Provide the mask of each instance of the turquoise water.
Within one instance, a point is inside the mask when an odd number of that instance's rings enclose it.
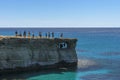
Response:
[[[60,74],[54,74],[56,73],[52,74],[49,74],[45,76],[46,75],[40,75],[33,77],[28,78],[28,80],[38,80],[36,79],[43,80],[64,80],[65,79],[70,80],[74,80],[76,75],[74,72],[63,72]]]
[[[78,40],[76,48],[76,50],[78,57],[79,60],[84,60],[93,61],[97,64],[93,65],[87,65],[87,64],[82,68],[78,66],[78,69],[70,71],[69,70],[67,71],[61,70],[63,71],[52,71],[54,70],[49,71],[35,72],[30,72],[13,75],[8,75],[0,76],[2,80],[3,79],[7,78],[8,79],[18,79],[35,80],[120,80],[120,31],[119,27],[118,29],[89,29],[85,28],[87,29],[0,29],[0,35],[13,35],[15,30],[21,31],[23,32],[24,30],[34,32],[36,36],[37,34],[37,32],[40,31],[44,33],[49,31],[53,31],[56,33],[55,37],[59,37],[59,35],[62,31],[64,33],[64,37],[69,38],[77,38]],[[89,67],[86,67],[87,66]]]

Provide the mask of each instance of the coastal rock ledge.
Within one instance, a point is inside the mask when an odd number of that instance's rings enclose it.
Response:
[[[66,68],[72,67],[76,67],[77,65],[78,60],[77,57],[76,50],[75,50],[77,39],[73,39],[57,38],[25,38],[9,37],[3,37],[5,38],[0,38],[0,73],[5,73],[17,71],[17,72],[35,70],[50,69],[68,67]]]

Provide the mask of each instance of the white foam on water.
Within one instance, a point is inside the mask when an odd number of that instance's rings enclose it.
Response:
[[[76,77],[76,80],[82,80],[81,77],[84,76],[91,74],[105,74],[110,72],[110,70],[106,69],[97,69],[99,70],[94,70],[90,71],[92,70],[84,71],[80,71],[78,70]],[[88,59],[79,59],[78,62],[78,69],[82,69],[86,69],[92,66],[93,67],[98,65],[100,64],[96,62],[96,61]]]
[[[97,64],[98,63],[92,60],[86,59],[79,59],[78,62],[78,69],[81,68],[87,68],[92,66],[96,66]]]

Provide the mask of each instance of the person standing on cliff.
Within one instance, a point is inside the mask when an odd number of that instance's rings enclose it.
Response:
[[[22,36],[21,31],[19,35],[21,38]]]
[[[52,38],[54,38],[54,32],[52,32]]]
[[[34,33],[32,33],[32,38],[34,38]]]
[[[43,33],[39,32],[39,37],[42,38],[42,34]]]
[[[23,34],[24,38],[26,38],[26,32],[25,30]]]
[[[50,32],[48,32],[48,38],[50,38]]]
[[[61,32],[60,37],[63,38],[63,33],[62,34]]]
[[[16,30],[15,34],[16,38],[18,36],[18,32]]]
[[[46,36],[47,39],[47,33],[45,34]]]
[[[28,33],[28,38],[30,38],[30,30]]]

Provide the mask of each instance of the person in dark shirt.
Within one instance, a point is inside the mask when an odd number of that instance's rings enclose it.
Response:
[[[45,35],[47,39],[48,34],[47,36],[47,33]]]
[[[43,33],[39,32],[39,36],[41,39],[42,35],[42,34]]]
[[[16,30],[15,34],[16,38],[18,36],[18,32]]]
[[[21,31],[19,35],[21,38],[22,36]]]
[[[50,38],[50,32],[48,32],[48,38]]]
[[[32,38],[34,38],[34,33],[32,33]]]
[[[54,38],[54,32],[52,32],[52,38]]]
[[[26,38],[26,32],[25,30],[23,34],[24,38]]]
[[[63,33],[61,33],[60,35],[61,39],[63,37]]]

